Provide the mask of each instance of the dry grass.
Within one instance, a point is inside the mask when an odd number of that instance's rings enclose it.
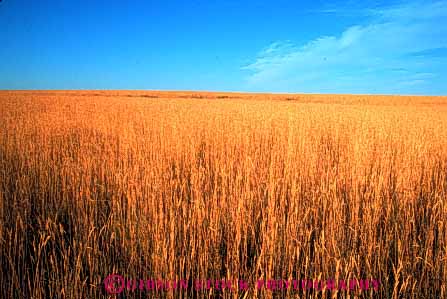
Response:
[[[199,278],[242,279],[254,283],[259,279],[379,279],[381,288],[376,292],[296,291],[292,290],[260,291],[253,287],[245,291],[148,291],[122,294],[118,298],[367,298],[447,298],[447,99],[443,97],[398,97],[236,94],[144,92],[5,92],[0,92],[0,230],[1,298],[107,298],[102,281],[108,274],[117,272],[135,278],[195,279]]]

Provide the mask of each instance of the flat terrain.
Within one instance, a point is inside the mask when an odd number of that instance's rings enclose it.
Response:
[[[257,94],[186,92],[106,91],[0,91],[0,298],[109,298],[103,282],[109,274],[118,273],[127,278],[144,279],[187,280],[188,288],[181,290],[123,290],[118,298],[447,298],[447,97]],[[311,286],[304,291],[300,280],[325,281],[378,280],[378,289],[327,290]],[[196,279],[243,280],[250,286],[246,289],[219,290],[215,288],[198,291],[191,287]],[[300,281],[300,289],[278,283],[269,289],[255,287],[258,280]]]

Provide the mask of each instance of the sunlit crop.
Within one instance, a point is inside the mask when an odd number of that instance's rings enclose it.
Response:
[[[238,289],[230,291],[166,291],[136,292],[119,298],[447,298],[447,99],[442,97],[407,97],[318,95],[268,95],[142,92],[4,92],[0,92],[0,298],[109,298],[103,287],[104,278],[111,273],[120,273],[129,277],[177,279],[242,279],[254,284],[258,279],[378,279],[380,283],[379,291],[313,291]]]

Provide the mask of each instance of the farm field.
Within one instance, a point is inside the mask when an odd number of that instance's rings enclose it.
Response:
[[[447,97],[277,94],[141,91],[0,91],[0,277],[0,298],[379,298],[447,298]],[[135,289],[128,285],[118,294],[111,293],[121,282],[107,290],[105,279],[113,273],[139,282]],[[162,285],[150,289],[139,280],[187,281],[184,288]],[[193,288],[198,280],[232,281],[232,288],[220,289],[215,282],[210,288]],[[351,281],[369,281],[368,289],[362,289],[360,283],[350,288]],[[335,281],[336,289],[327,288],[329,280]],[[348,281],[347,290],[340,286],[340,281]],[[245,281],[247,288],[239,288],[238,281]],[[319,289],[315,281],[326,286]]]

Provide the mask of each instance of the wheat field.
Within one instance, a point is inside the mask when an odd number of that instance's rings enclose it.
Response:
[[[98,91],[1,91],[0,96],[0,298],[390,298],[447,298],[447,97],[323,95],[288,95],[187,92]],[[185,280],[189,286],[183,289],[124,289],[121,294],[109,295],[104,284],[105,278],[112,273],[131,279]],[[378,288],[338,290],[311,287],[296,289],[284,282],[303,279],[311,281],[373,279],[379,282]],[[220,290],[216,287],[199,290],[190,287],[198,279],[245,281],[249,287]],[[277,281],[268,288],[256,288],[258,281]]]

